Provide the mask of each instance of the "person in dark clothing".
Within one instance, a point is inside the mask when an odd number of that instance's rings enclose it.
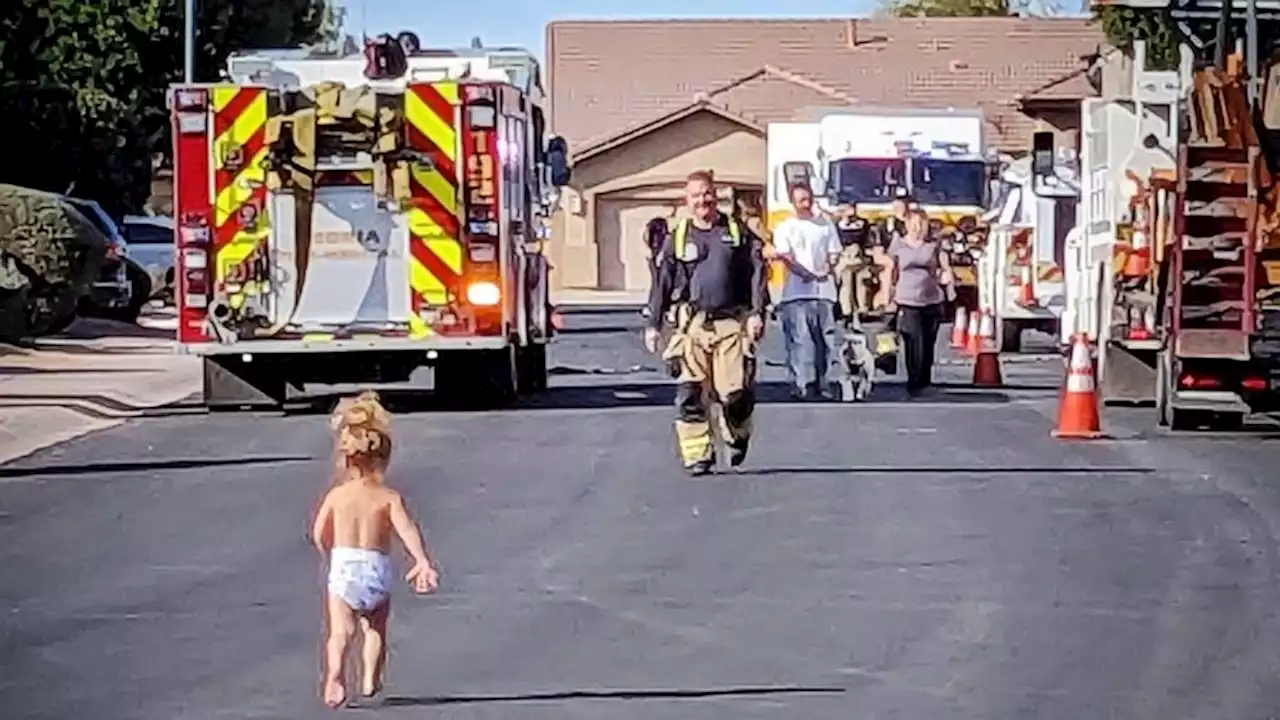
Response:
[[[763,242],[738,221],[719,212],[714,180],[709,172],[691,173],[686,184],[686,201],[693,217],[681,220],[667,238],[661,251],[657,279],[651,290],[648,309],[649,324],[644,333],[644,343],[650,352],[658,352],[662,323],[674,302],[676,325],[662,356],[673,364],[677,382],[675,427],[680,456],[687,471],[698,476],[712,471],[716,461],[708,400],[712,398],[722,406],[722,438],[728,447],[730,465],[737,466],[744,462],[751,436],[754,407],[755,361],[756,345],[763,336],[767,292]]]
[[[907,376],[907,390],[914,397],[931,386],[938,330],[943,320],[945,302],[954,296],[953,280],[949,261],[938,240],[928,235],[928,217],[919,209],[907,212],[904,235],[894,238],[888,250],[888,255],[894,265],[891,273],[892,297],[897,309],[897,329],[903,340]]]
[[[646,224],[646,246],[649,252],[648,263],[651,279],[651,288],[657,284],[661,253],[662,248],[669,233],[669,228],[667,220],[661,217],[655,217]],[[649,318],[650,309],[646,306],[642,314]]]

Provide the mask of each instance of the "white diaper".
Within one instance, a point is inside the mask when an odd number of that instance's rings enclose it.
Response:
[[[375,550],[344,547],[336,547],[331,550],[327,588],[329,593],[341,599],[355,611],[368,612],[374,610],[389,598],[393,576],[391,561],[388,555]]]

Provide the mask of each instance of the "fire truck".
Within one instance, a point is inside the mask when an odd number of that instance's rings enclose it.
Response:
[[[169,94],[174,143],[177,339],[181,352],[203,357],[205,403],[211,408],[276,407],[303,395],[306,384],[405,383],[418,368],[429,368],[436,393],[469,405],[501,407],[547,386],[546,347],[552,332],[548,294],[548,264],[541,245],[561,187],[569,183],[568,149],[563,140],[547,135],[539,64],[528,51],[508,49],[423,50],[412,33],[370,41],[362,54],[328,53],[313,49],[255,51],[230,57],[222,83],[175,85]]]

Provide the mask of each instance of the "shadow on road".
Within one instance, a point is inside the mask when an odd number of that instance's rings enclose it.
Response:
[[[1009,383],[1002,383],[998,389],[1004,391],[1040,392],[1051,393],[1056,393],[1062,391],[1063,386],[1059,384]],[[975,386],[963,383],[936,383],[934,387],[945,390],[974,390]]]
[[[96,474],[176,470],[228,466],[240,466],[313,461],[314,457],[301,455],[282,455],[235,458],[203,458],[97,462],[71,465],[0,466],[0,479],[28,478],[58,476],[76,476]]]
[[[620,407],[666,406],[674,402],[675,386],[669,383],[629,383],[554,387],[545,393],[523,400],[519,407],[543,409],[588,409]],[[869,398],[863,403],[842,403],[826,401],[801,402],[791,397],[788,385],[783,382],[768,382],[757,385],[757,400],[758,404],[832,405],[854,407],[861,405],[910,404],[914,403],[977,404],[1008,403],[1011,399],[1003,392],[970,388],[962,392],[941,390],[930,396],[913,399],[909,397],[902,383],[881,383],[875,386]]]
[[[537,395],[521,398],[514,409],[549,410],[582,410],[636,407],[665,407],[674,404],[675,386],[669,382],[623,383],[558,386]],[[832,401],[799,401],[791,397],[788,385],[783,382],[768,382],[757,385],[757,404],[853,407],[871,405],[1006,404],[1011,401],[1008,395],[999,391],[972,388],[938,391],[931,395],[914,399],[909,397],[902,383],[879,383],[868,399],[860,403],[844,403]],[[398,414],[424,412],[473,412],[481,409],[471,405],[447,403],[429,390],[385,388],[379,388],[378,392],[388,410]],[[304,415],[330,412],[342,394],[326,393],[309,396],[287,405],[286,413]]]
[[[715,689],[623,690],[593,691],[589,690],[503,695],[439,696],[414,697],[394,696],[386,698],[382,705],[390,707],[401,706],[430,706],[481,703],[511,703],[589,699],[644,700],[687,699],[807,694],[842,694],[846,692],[845,688],[826,686],[760,686]]]
[[[161,372],[161,370],[128,368],[56,368],[0,365],[0,376],[9,375],[37,375],[82,374],[144,374]]]
[[[557,335],[565,336],[586,335],[615,334],[620,334],[635,333],[639,332],[638,326],[600,325],[602,326],[590,326],[566,328],[555,331]]]
[[[133,323],[127,323],[99,318],[80,318],[61,333],[49,337],[53,340],[69,339],[76,340],[94,340],[108,338],[137,338],[174,339],[176,334],[174,329],[147,327]]]
[[[801,467],[754,468],[744,470],[726,471],[725,475],[744,475],[817,474],[883,475],[935,474],[1008,476],[1025,475],[1113,475],[1121,474],[1144,475],[1156,473],[1154,468],[1119,466],[1115,467],[1099,466],[1071,466],[1048,465],[1039,466],[966,468],[962,467],[896,466]]]
[[[628,304],[624,305],[600,305],[596,306],[580,305],[565,305],[557,306],[556,310],[561,314],[567,317],[578,316],[612,315],[627,314],[634,315],[638,317],[643,305],[635,304]]]

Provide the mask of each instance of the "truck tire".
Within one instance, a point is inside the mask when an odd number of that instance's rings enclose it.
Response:
[[[529,394],[545,391],[548,385],[547,349],[545,344],[533,344],[517,350],[518,374],[518,387],[521,394]]]
[[[435,393],[448,406],[480,409],[502,409],[510,406],[517,401],[519,386],[515,348],[506,348],[498,350],[461,351],[442,355],[435,369]]]
[[[128,324],[136,324],[141,312],[150,300],[152,292],[152,283],[150,277],[142,268],[131,262],[126,261],[126,275],[131,287],[131,291],[129,303],[122,307],[106,310],[102,314],[105,318]]]
[[[1177,362],[1168,350],[1160,351],[1157,361],[1156,389],[1157,425],[1177,431],[1195,430],[1207,423],[1211,418],[1211,414],[1201,411],[1179,409],[1174,406],[1173,400],[1178,372]]]
[[[519,380],[515,347],[485,352],[486,357],[477,362],[477,368],[481,371],[476,383],[476,400],[482,409],[502,409],[513,405],[518,398]]]
[[[1000,353],[1017,353],[1021,352],[1022,344],[1021,340],[1022,330],[1021,324],[1011,320],[1002,320]]]
[[[1155,391],[1157,418],[1157,426],[1169,428],[1173,425],[1171,398],[1173,386],[1170,365],[1171,361],[1167,352],[1161,351],[1157,360]]]

